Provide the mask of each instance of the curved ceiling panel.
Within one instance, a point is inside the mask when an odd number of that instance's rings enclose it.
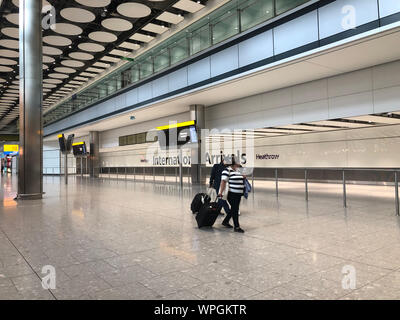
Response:
[[[63,82],[62,80],[54,79],[45,79],[42,81],[46,83],[59,84],[63,83]]]
[[[0,58],[0,65],[16,65],[18,64],[17,61],[9,59],[4,58]]]
[[[108,6],[111,2],[111,0],[74,0],[79,4],[91,7],[104,7]]]
[[[119,5],[117,8],[118,13],[124,16],[132,18],[140,18],[148,16],[151,14],[151,9],[146,5],[140,3],[132,2],[127,2],[129,3],[124,3]]]
[[[73,52],[68,55],[71,57],[71,58],[81,60],[85,60],[85,61],[94,59],[94,56],[90,54],[82,52]]]
[[[12,72],[13,70],[12,68],[4,66],[0,66],[0,72]]]
[[[17,25],[19,25],[19,14],[17,13],[12,13],[5,16],[5,18],[11,23]]]
[[[43,42],[44,42],[51,45],[60,46],[68,46],[72,44],[72,41],[68,38],[60,36],[46,36],[43,38]]]
[[[0,46],[2,46],[8,48],[15,49],[19,49],[19,41],[16,40],[2,39],[0,41]]]
[[[60,73],[50,73],[48,76],[51,78],[61,79],[65,79],[69,77],[68,75]]]
[[[86,64],[81,61],[73,60],[65,60],[61,61],[61,64],[68,67],[75,67],[79,68],[84,66]]]
[[[5,49],[0,49],[0,56],[3,57],[15,58],[19,57],[19,52],[17,51]]]
[[[106,19],[101,22],[102,26],[107,29],[120,32],[131,30],[133,27],[132,23],[127,20],[118,18],[108,18],[110,19]]]
[[[1,31],[3,34],[9,37],[18,39],[19,37],[19,30],[18,28],[10,27],[4,27],[6,28],[2,28]]]
[[[75,69],[66,67],[56,67],[58,68],[54,68],[54,71],[61,73],[65,73],[69,74],[77,72],[76,71]]]
[[[43,56],[43,62],[46,63],[52,63],[56,60],[54,58],[46,56]]]
[[[45,83],[43,85],[44,88],[56,88],[57,86],[58,85]]]
[[[63,52],[60,49],[48,46],[43,46],[43,53],[47,55],[62,55]]]
[[[87,10],[79,8],[75,8],[71,7],[72,8],[67,8],[63,9],[60,13],[62,17],[70,21],[81,23],[87,23],[91,22],[95,19],[95,15],[91,12]]]
[[[56,23],[54,29],[51,29],[55,32],[60,34],[72,36],[75,35],[79,35],[83,33],[83,31],[80,27],[73,24],[65,23]]]
[[[89,38],[95,41],[104,42],[108,43],[116,41],[118,39],[117,36],[112,33],[101,31],[96,31],[89,34]]]
[[[101,52],[105,50],[105,47],[102,45],[94,43],[86,42],[87,43],[82,43],[78,45],[78,48],[84,51],[93,52]]]

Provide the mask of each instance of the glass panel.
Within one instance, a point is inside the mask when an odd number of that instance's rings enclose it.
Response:
[[[136,135],[136,142],[137,144],[146,143],[146,133],[140,133]]]
[[[310,0],[276,0],[276,14],[281,14],[302,4]]]
[[[151,56],[148,56],[148,57],[144,59],[139,62],[140,68],[140,79],[141,79],[145,78],[153,73],[153,60]]]
[[[166,68],[169,66],[169,52],[168,48],[164,48],[163,50],[156,55],[154,57],[154,72],[157,72]]]
[[[127,137],[125,136],[121,137],[119,137],[119,146],[125,146],[127,142]]]
[[[274,17],[274,0],[255,0],[249,1],[245,3],[245,4],[241,6],[241,27],[242,31],[246,30],[260,23],[268,20]]]
[[[184,37],[175,42],[171,43],[170,45],[171,59],[171,63],[172,65],[188,57],[189,52],[188,49],[188,38]]]
[[[190,52],[192,55],[203,50],[211,46],[210,39],[210,33],[209,24],[206,24],[197,30],[192,32],[191,34],[190,43]]]
[[[135,66],[132,66],[130,70],[132,83],[134,83],[138,81],[139,79],[139,70],[138,65],[133,65]]]
[[[132,82],[132,75],[129,69],[128,70],[124,70],[122,73],[122,86],[125,87],[131,84]]]
[[[131,135],[127,137],[127,143],[128,145],[132,145],[136,143],[136,137],[135,135]]]
[[[239,23],[238,14],[236,10],[231,10],[220,16],[212,26],[212,36],[213,44],[218,43],[238,33],[239,33]]]

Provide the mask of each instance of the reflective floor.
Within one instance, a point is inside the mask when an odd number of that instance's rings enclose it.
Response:
[[[199,230],[189,209],[192,197],[198,190],[186,185],[182,193],[176,184],[108,180],[93,180],[71,176],[68,188],[59,177],[45,177],[45,199],[37,201],[14,202],[17,181],[15,176],[3,176],[1,182],[0,203],[0,299],[400,299],[400,219],[396,217],[392,187],[348,186],[348,209],[342,208],[341,185],[310,184],[309,202],[304,201],[304,186],[299,183],[281,183],[277,199],[273,182],[256,183],[256,192],[242,202],[240,221],[246,233],[241,235],[220,227],[220,218],[213,229]],[[42,288],[42,276],[48,278],[42,267],[52,265],[56,270],[55,289],[46,290]]]

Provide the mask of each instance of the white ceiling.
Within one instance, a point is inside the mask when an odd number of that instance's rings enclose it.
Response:
[[[209,106],[249,96],[331,76],[397,60],[400,58],[400,27],[383,33],[378,36],[374,35],[363,39],[356,39],[341,46],[322,50],[317,50],[311,54],[295,57],[282,63],[278,63],[259,69],[259,71],[236,77],[229,80],[205,87],[170,98],[150,106],[146,106],[136,111],[132,111],[105,119],[89,125],[74,129],[69,132],[79,135],[87,135],[89,131],[102,131],[125,126],[171,115],[189,110],[189,106],[193,104],[201,104]],[[129,119],[131,114],[136,116],[135,122]],[[54,139],[54,135],[46,139]]]

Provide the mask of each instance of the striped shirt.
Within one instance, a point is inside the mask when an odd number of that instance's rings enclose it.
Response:
[[[229,192],[243,194],[245,185],[244,184],[244,179],[243,175],[239,172],[235,171],[231,168],[229,167],[223,171],[221,176],[221,180],[226,181],[229,183]]]

